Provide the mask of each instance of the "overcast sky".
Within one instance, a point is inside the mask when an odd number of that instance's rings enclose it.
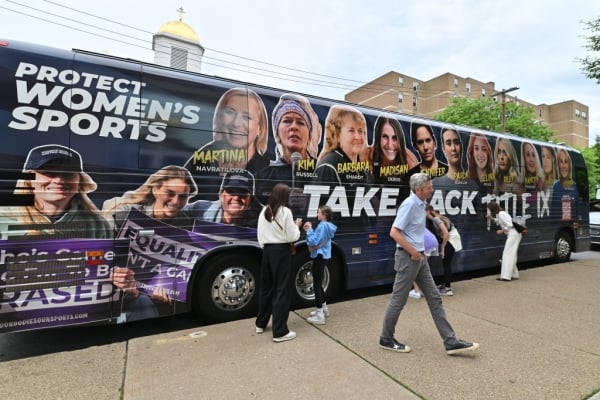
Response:
[[[89,2],[70,0],[0,0],[0,37],[37,43],[67,49],[78,48],[153,62],[152,36],[164,22],[178,19],[177,9],[181,6],[186,10],[183,20],[195,30],[206,50],[202,69],[204,73],[232,78],[341,100],[347,92],[390,71],[396,71],[426,81],[447,72],[485,82],[494,81],[498,90],[519,86],[520,90],[510,93],[534,104],[550,104],[574,99],[589,106],[590,144],[600,135],[600,85],[584,76],[576,59],[586,55],[584,35],[590,34],[581,22],[600,17],[600,2],[587,0],[506,0],[501,2],[484,0],[409,1],[369,0],[306,0],[302,2],[279,0],[232,1],[222,0],[183,1],[161,0],[109,0]]]

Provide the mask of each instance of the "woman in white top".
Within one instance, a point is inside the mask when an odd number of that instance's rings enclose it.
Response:
[[[517,258],[518,249],[522,236],[523,235],[514,228],[511,216],[495,202],[492,202],[487,204],[490,213],[487,217],[491,219],[502,228],[497,230],[497,234],[506,234],[507,238],[505,244],[502,256],[501,267],[501,274],[498,280],[503,281],[508,281],[519,278],[519,273],[517,267]]]
[[[288,329],[287,324],[291,302],[292,284],[290,243],[298,240],[300,236],[301,219],[294,220],[288,204],[290,189],[286,184],[278,183],[273,188],[267,204],[261,212],[258,220],[257,233],[258,242],[263,248],[258,306],[258,313],[255,324],[257,333],[263,333],[272,314],[272,323],[273,339],[276,343],[294,339],[297,333]]]

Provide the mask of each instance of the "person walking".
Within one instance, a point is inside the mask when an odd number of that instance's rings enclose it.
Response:
[[[382,329],[379,341],[380,348],[397,352],[406,353],[412,351],[409,346],[399,342],[394,338],[395,328],[401,312],[406,303],[413,281],[417,282],[425,297],[434,322],[443,342],[447,354],[452,355],[474,350],[479,348],[479,344],[474,342],[467,342],[459,339],[447,319],[440,294],[433,279],[425,252],[425,243],[426,200],[433,194],[433,186],[430,176],[425,173],[417,173],[412,175],[409,182],[411,191],[410,196],[404,200],[398,209],[397,214],[390,231],[390,235],[396,243],[395,262],[394,268],[396,273],[391,297],[384,316]]]
[[[503,281],[508,281],[519,278],[519,272],[517,268],[518,250],[522,235],[514,228],[512,218],[506,211],[495,202],[490,202],[487,206],[490,212],[487,217],[496,223],[501,228],[497,230],[497,234],[506,234],[506,240],[502,255],[501,266],[501,272],[500,277],[496,280]]]
[[[258,313],[255,323],[256,333],[263,333],[272,314],[272,325],[273,341],[282,342],[294,339],[297,334],[293,331],[289,330],[287,324],[291,302],[292,285],[291,268],[291,256],[290,243],[298,240],[300,236],[299,228],[302,224],[300,217],[294,221],[291,210],[288,206],[290,188],[286,184],[280,183],[274,186],[267,204],[260,213],[257,228],[257,238],[260,245],[263,249],[263,254],[261,266],[260,286],[258,302]]]
[[[311,253],[313,284],[315,296],[315,310],[311,312],[307,320],[309,323],[321,325],[325,324],[325,320],[330,314],[326,303],[323,285],[323,278],[325,262],[331,258],[331,242],[338,227],[331,222],[332,212],[331,207],[325,205],[318,208],[317,217],[319,222],[315,230],[312,228],[312,224],[309,220],[303,225],[307,235],[307,244]]]

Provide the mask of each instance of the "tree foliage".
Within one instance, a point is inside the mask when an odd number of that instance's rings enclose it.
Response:
[[[588,180],[590,191],[590,196],[594,197],[595,193],[595,189],[600,183],[600,137],[596,137],[596,141],[595,145],[584,149],[580,149],[585,159],[588,173]]]
[[[598,84],[600,84],[600,59],[599,55],[600,51],[600,17],[597,18],[589,21],[583,21],[583,23],[591,35],[583,37],[586,39],[586,45],[583,47],[591,53],[583,58],[579,58],[575,59],[581,64],[581,71],[590,79],[595,79]]]
[[[498,132],[502,131],[502,105],[490,98],[484,98],[472,99],[461,97],[455,97],[450,102],[449,106],[433,118],[437,120],[457,124],[465,125],[486,130]],[[504,111],[505,119],[505,131],[518,136],[546,141],[550,140],[554,136],[554,132],[547,126],[539,124],[536,120],[534,109],[530,107],[518,105],[514,102],[506,102]]]

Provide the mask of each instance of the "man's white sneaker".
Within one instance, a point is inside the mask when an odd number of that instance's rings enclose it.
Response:
[[[414,290],[413,288],[409,293],[409,296],[412,298],[419,299],[423,297],[422,293]]]
[[[312,324],[320,325],[324,325],[326,322],[324,313],[322,309],[320,311],[319,309],[314,311],[314,315],[309,316],[306,320],[308,322]]]

